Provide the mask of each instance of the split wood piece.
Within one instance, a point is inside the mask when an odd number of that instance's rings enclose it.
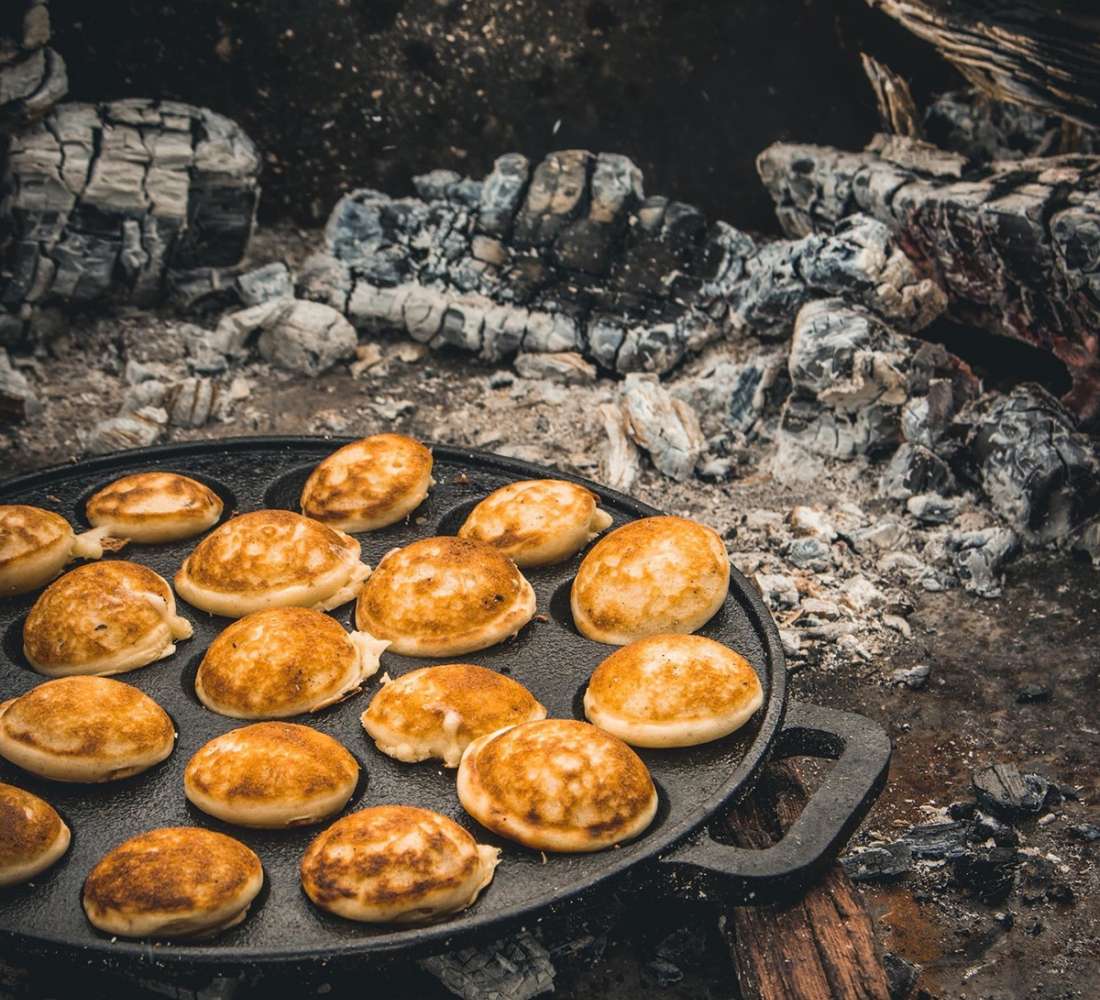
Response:
[[[868,0],[869,5],[883,11],[919,38],[929,42],[973,84],[998,99],[1048,111],[1090,127],[1100,127],[1100,25],[1093,0],[1070,0],[1055,5],[1046,0]]]
[[[1100,157],[1077,156],[1030,158],[971,164],[965,156],[900,136],[879,136],[861,153],[821,146],[781,143],[769,147],[758,158],[759,174],[773,198],[781,225],[790,234],[831,233],[849,217],[873,216],[890,227],[903,247],[932,271],[947,293],[949,315],[963,323],[1024,341],[1052,353],[1066,365],[1074,384],[1064,403],[1080,418],[1090,422],[1100,417],[1100,177]]]
[[[907,82],[888,67],[866,53],[862,53],[861,58],[863,69],[868,78],[875,96],[880,118],[884,131],[917,139],[923,138],[920,115]]]
[[[725,931],[737,968],[742,995],[753,1000],[890,1000],[888,983],[871,920],[859,894],[839,864],[834,864],[801,900],[787,905],[732,908]],[[755,790],[727,819],[736,845],[760,850],[775,842],[797,817],[808,798],[794,765],[786,761],[767,765]]]
[[[241,261],[251,236],[259,190],[260,159],[253,143],[236,124],[210,111],[179,103],[136,99],[102,104],[59,104],[42,123],[12,136],[5,175],[0,182],[10,193],[3,204],[0,228],[13,234],[3,262],[2,304],[13,311],[23,304],[80,303],[108,299],[150,304],[161,298],[171,273],[232,267]]]
[[[6,0],[4,13],[0,15],[0,133],[25,127],[41,119],[64,97],[68,86],[65,64],[57,52],[47,47],[51,35],[49,12],[45,0]]]

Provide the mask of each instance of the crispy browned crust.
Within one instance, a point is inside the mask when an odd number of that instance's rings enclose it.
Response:
[[[358,559],[359,545],[354,540],[312,519],[284,510],[261,510],[239,515],[226,522],[200,542],[185,561],[180,571],[193,585],[223,594],[253,596],[296,585],[309,586],[352,556]]]
[[[342,447],[320,463],[309,476],[302,492],[301,505],[303,514],[324,522],[367,521],[381,526],[404,517],[409,500],[423,494],[431,475],[433,460],[431,451],[419,442],[405,435],[386,433],[371,436]]]
[[[480,865],[475,838],[450,819],[432,811],[405,805],[384,805],[358,811],[335,822],[312,841],[301,862],[301,879],[306,892],[316,904],[327,907],[344,899],[379,906],[408,901],[410,907],[431,894],[458,888],[473,877]],[[421,840],[414,848],[399,842],[418,830]]]
[[[716,611],[728,589],[729,560],[722,540],[712,529],[693,521],[679,517],[663,516],[635,520],[619,527],[596,543],[583,560],[572,585],[571,597],[575,620],[581,632],[599,641],[623,643],[659,632],[690,632],[698,628]]]
[[[444,664],[415,670],[386,684],[376,693],[363,717],[364,724],[375,722],[411,740],[423,741],[441,735],[447,714],[452,712],[458,723],[452,735],[463,744],[499,729],[529,720],[542,706],[525,687],[513,679],[486,668],[470,664]]]
[[[0,727],[6,740],[49,755],[53,758],[68,758],[102,763],[104,767],[159,748],[171,747],[175,734],[171,719],[155,701],[135,687],[104,677],[74,676],[47,681],[8,703],[0,715]]]
[[[590,679],[587,693],[604,709],[623,719],[641,722],[664,722],[709,719],[726,714],[756,699],[761,691],[757,674],[743,656],[705,637],[679,634],[660,634],[630,644],[615,651],[600,664]]]
[[[102,858],[91,871],[84,885],[84,903],[90,914],[118,913],[124,915],[159,914],[192,914],[217,911],[232,903],[262,872],[259,858],[242,843],[221,833],[194,827],[170,827],[149,831],[125,841]]]
[[[422,539],[387,555],[364,584],[356,608],[356,626],[376,637],[396,641],[412,637],[424,641],[450,641],[487,630],[524,600],[528,585],[514,563],[485,543],[446,536]],[[462,581],[462,594],[454,593],[455,581]]]
[[[307,801],[333,793],[356,783],[359,768],[355,758],[334,738],[305,726],[279,722],[262,722],[231,731],[208,742],[192,757],[185,770],[184,781],[209,797],[228,803],[238,802]]]
[[[95,662],[129,648],[165,622],[165,610],[142,595],[153,594],[172,606],[175,600],[165,580],[145,566],[120,559],[82,565],[70,571],[52,583],[38,598],[27,617],[23,631],[24,648],[31,659],[42,665],[63,665]]]
[[[628,744],[589,724],[572,720],[550,719],[522,724],[470,747],[460,766],[471,783],[478,788],[486,807],[473,813],[478,822],[500,834],[535,847],[555,847],[554,840],[573,840],[570,850],[588,850],[614,843],[637,833],[639,819],[652,811],[655,803],[655,788],[646,766]],[[523,832],[528,827],[533,837]]]
[[[132,523],[152,525],[169,522],[206,522],[210,517],[220,515],[223,506],[220,497],[205,485],[189,477],[174,473],[162,472],[144,472],[123,477],[102,488],[87,501],[85,512],[91,524],[97,525],[110,518],[124,519]],[[148,506],[159,500],[165,509],[150,512]]]
[[[46,802],[37,796],[9,784],[0,783],[0,874],[5,869],[30,863],[39,858],[55,844],[64,826],[59,814]]]
[[[346,679],[356,660],[356,648],[341,624],[330,616],[312,609],[292,607],[261,610],[233,622],[213,640],[201,661],[196,681],[207,703],[245,717],[281,714],[304,701],[320,704]]]
[[[72,530],[65,518],[53,512],[27,505],[0,505],[0,571],[15,571],[19,565],[45,548],[58,542],[65,537],[72,537]]]

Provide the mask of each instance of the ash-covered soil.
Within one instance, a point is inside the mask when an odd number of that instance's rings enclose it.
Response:
[[[865,713],[888,727],[896,748],[890,784],[852,844],[853,851],[904,840],[912,827],[963,818],[956,845],[935,858],[910,855],[897,873],[863,882],[885,950],[921,968],[919,986],[933,996],[971,1000],[1090,997],[1100,974],[1095,945],[1100,929],[1100,877],[1096,865],[1100,832],[1100,660],[1096,653],[1100,616],[1100,573],[1064,555],[1032,554],[1009,565],[1002,595],[989,600],[955,589],[936,592],[920,587],[905,563],[927,548],[938,527],[907,522],[877,494],[876,479],[862,464],[824,466],[812,477],[781,482],[770,475],[767,443],[733,450],[728,481],[675,483],[646,464],[630,492],[658,508],[706,521],[726,536],[735,566],[773,585],[768,595],[790,655],[793,697]],[[167,440],[265,434],[356,436],[395,429],[431,441],[488,449],[598,479],[604,474],[606,432],[597,407],[616,399],[618,383],[604,376],[580,386],[519,377],[511,368],[426,350],[407,340],[378,336],[361,344],[358,362],[309,378],[252,359],[220,376],[229,398],[212,422],[200,428],[169,427]],[[130,385],[129,362],[175,370],[185,363],[168,348],[179,318],[128,309],[69,320],[30,366],[22,362],[43,404],[42,413],[0,433],[0,455],[9,474],[78,459],[95,424],[117,413]],[[638,927],[629,923],[613,941],[598,971],[569,977],[564,995],[658,993],[670,972],[641,974],[623,955],[638,947]],[[998,762],[1053,783],[1034,808],[975,821],[973,773]],[[720,974],[721,962],[710,953],[681,959],[686,977],[668,996]],[[297,254],[310,242],[284,233],[262,237],[253,253],[258,261]],[[710,996],[733,996],[733,984],[710,985]],[[792,544],[813,539],[817,550]]]

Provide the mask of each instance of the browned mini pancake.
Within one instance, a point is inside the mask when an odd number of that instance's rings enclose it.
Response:
[[[171,755],[175,736],[172,721],[156,702],[134,687],[108,678],[79,676],[46,681],[19,697],[0,703],[0,755],[26,770],[53,780],[88,783],[114,780],[138,773]]]
[[[225,716],[247,719],[280,718],[319,710],[340,700],[359,689],[379,668],[379,655],[388,644],[360,631],[348,634],[336,619],[316,610],[291,607],[270,609],[250,614],[226,627],[210,645],[198,668],[195,683],[196,695],[208,708]]]
[[[592,723],[637,747],[678,747],[696,745],[728,735],[744,725],[763,702],[763,691],[757,674],[744,657],[717,642],[697,635],[663,634],[636,641],[612,653],[594,672],[584,695],[585,714]]]
[[[86,503],[85,514],[92,525],[108,529],[112,535],[144,543],[158,543],[188,538],[202,532],[216,524],[222,513],[223,505],[218,495],[201,483],[189,477],[174,473],[154,471],[133,474],[116,480],[96,492]]]
[[[195,827],[170,827],[148,831],[125,841],[104,856],[90,872],[83,889],[83,907],[90,922],[105,933],[127,937],[186,938],[211,935],[242,922],[264,881],[260,860],[245,844],[223,834]]]
[[[177,614],[175,597],[165,580],[147,567],[128,561],[111,560],[77,567],[51,584],[36,600],[23,626],[23,650],[29,662],[38,672],[51,676],[82,674],[109,675],[136,669],[175,653],[175,641],[192,636],[192,624]]]
[[[645,764],[622,740],[594,726],[573,720],[550,719],[523,724],[477,739],[466,748],[457,775],[457,792],[464,809],[486,828],[534,849],[561,852],[592,852],[636,837],[649,826],[657,809],[657,793]]]
[[[460,537],[482,541],[492,545],[522,568],[556,563],[572,557],[613,522],[609,514],[597,507],[597,498],[591,491],[577,484],[561,480],[546,479],[514,482],[491,493],[471,511],[458,533]]]
[[[571,589],[571,606],[575,624],[583,635],[596,641],[619,645],[662,632],[692,633],[702,626],[722,607],[729,586],[729,562],[724,543],[714,530],[691,520],[668,516],[642,518],[625,524],[598,541],[583,559]]]
[[[463,751],[472,740],[505,727],[546,717],[546,709],[518,682],[494,671],[472,664],[448,664],[417,669],[394,680],[387,680],[373,698],[360,720],[380,751],[401,761],[416,762],[435,757],[449,767],[457,767]]]
[[[312,842],[301,861],[301,878],[304,891],[316,905],[345,918],[365,922],[420,922],[457,912],[471,905],[491,879],[500,854],[497,848],[477,844],[473,837],[449,818],[425,809],[400,805],[384,805],[358,811],[335,822]]]
[[[311,519],[285,510],[260,510],[232,518],[206,537],[185,560],[174,581],[177,592],[192,605],[221,616],[238,617],[270,607],[300,606],[328,610],[352,599],[370,569],[360,561],[360,545],[354,538]]]
[[[356,627],[391,642],[391,651],[405,656],[457,656],[489,647],[518,632],[535,614],[535,597],[532,588],[512,562],[486,543],[450,537],[431,537],[387,553],[361,591],[356,608]]]
[[[355,759],[336,739],[305,726],[279,722],[263,722],[233,730],[209,741],[190,759],[183,778],[186,797],[201,810],[227,822],[249,827],[284,828],[316,822],[342,809],[355,790],[359,769]]]
[[[109,537],[109,529],[101,528],[76,536],[66,519],[53,512],[27,505],[0,505],[0,598],[25,593],[40,587],[56,577],[67,563],[76,558],[99,559],[105,549],[116,550],[125,542]]]
[[[70,831],[55,810],[41,798],[14,786],[0,783],[0,887],[27,881],[54,864],[65,853],[70,841]]]
[[[371,531],[400,521],[423,502],[432,483],[433,458],[428,448],[411,438],[400,434],[386,433],[371,436],[344,446],[322,461],[313,471],[305,484],[301,498],[302,513],[344,531],[351,532]]]

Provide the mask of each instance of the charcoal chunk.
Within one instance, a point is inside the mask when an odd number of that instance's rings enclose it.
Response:
[[[908,829],[901,839],[909,848],[914,858],[925,860],[941,860],[954,858],[966,852],[971,828],[967,822],[939,822],[916,825]]]
[[[954,883],[987,904],[1002,902],[1011,892],[1015,883],[1018,860],[1017,852],[1011,848],[994,847],[990,849],[964,853],[952,861],[952,874]]]
[[[1046,684],[1033,682],[1023,685],[1016,690],[1015,701],[1020,704],[1045,703],[1051,700],[1053,690]]]
[[[975,791],[979,804],[992,811],[1008,817],[1039,813],[1044,807],[1051,784],[1036,774],[1022,775],[1016,765],[1009,763],[997,763],[974,772],[972,778]]]
[[[891,844],[876,844],[853,851],[841,858],[841,862],[847,875],[854,881],[874,881],[896,879],[909,872],[912,867],[913,855],[910,845],[905,841],[898,841]]]

